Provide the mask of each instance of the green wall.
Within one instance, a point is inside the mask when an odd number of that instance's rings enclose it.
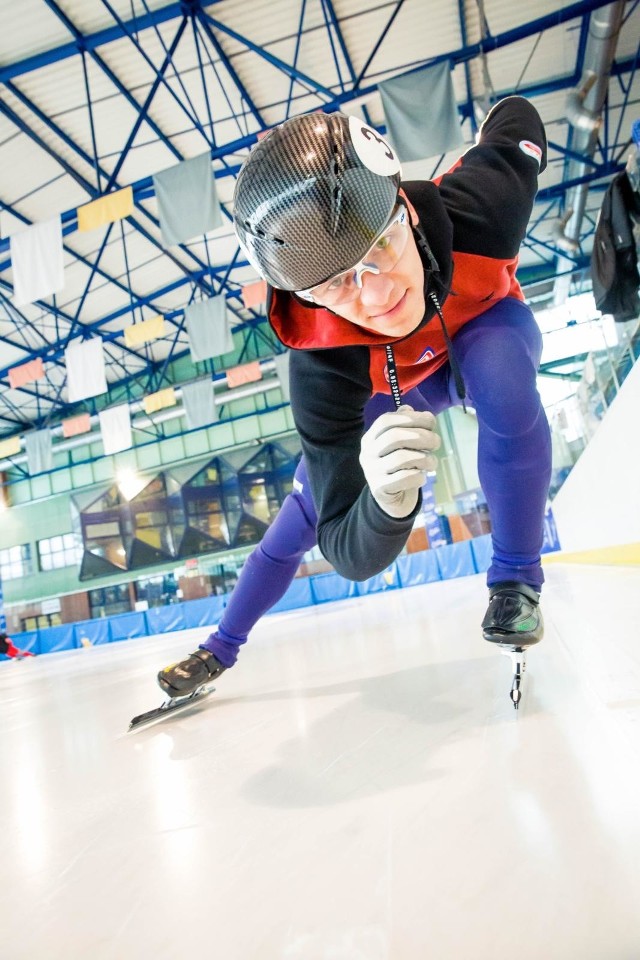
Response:
[[[452,507],[455,495],[465,491],[474,489],[480,486],[477,470],[477,450],[478,428],[477,419],[474,413],[465,413],[460,407],[455,407],[440,414],[437,419],[437,427],[442,439],[435,488],[436,503]]]
[[[27,578],[8,580],[2,584],[6,604],[37,600],[133,580],[184,564],[183,560],[171,565],[163,564],[80,582],[75,566],[44,572],[37,571],[37,541],[73,531],[69,493],[113,481],[117,469],[125,467],[152,474],[154,469],[192,460],[255,442],[295,434],[291,412],[288,405],[256,415],[258,408],[266,403],[262,394],[228,404],[233,419],[189,433],[182,433],[183,419],[167,423],[173,434],[158,442],[142,444],[115,456],[103,456],[101,442],[72,452],[85,458],[91,455],[99,458],[90,463],[62,465],[68,453],[59,454],[54,463],[55,471],[11,484],[8,489],[12,505],[0,517],[0,549],[27,543],[31,544],[33,574]],[[269,403],[275,406],[284,402],[278,389],[269,392]]]
[[[249,443],[295,433],[289,405],[258,414],[259,408],[265,405],[264,395],[258,395],[229,404],[229,414],[235,418],[191,433],[182,433],[183,420],[179,419],[164,424],[170,435],[158,442],[146,442],[115,456],[103,457],[100,441],[73,453],[97,457],[94,462],[63,465],[64,453],[55,458],[58,469],[48,474],[22,480],[9,486],[9,495],[14,505],[3,514],[0,523],[0,549],[30,542],[33,565],[37,567],[37,541],[72,531],[69,493],[113,481],[117,468],[128,467],[144,474],[175,463],[182,463]],[[479,486],[476,463],[477,423],[475,416],[454,408],[438,416],[438,426],[442,440],[435,493],[438,504],[450,505],[456,494]],[[131,572],[124,572],[80,582],[75,566],[44,573],[35,570],[31,577],[4,582],[5,601],[9,604],[61,595],[133,580],[183,564],[178,562],[170,567],[164,564]],[[280,391],[274,390],[269,393],[269,403],[274,406],[283,402]]]

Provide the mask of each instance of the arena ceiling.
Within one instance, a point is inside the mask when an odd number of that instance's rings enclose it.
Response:
[[[21,433],[29,426],[53,425],[81,408],[96,412],[91,400],[72,407],[66,400],[64,351],[70,343],[99,333],[105,343],[111,396],[135,397],[164,387],[175,374],[174,361],[188,354],[183,308],[196,297],[224,293],[245,347],[240,357],[252,358],[251,342],[279,351],[260,310],[244,309],[240,287],[257,276],[237,246],[230,224],[232,192],[239,167],[259,133],[289,117],[315,110],[356,112],[384,132],[384,119],[377,84],[382,80],[442,60],[450,61],[465,142],[471,144],[487,107],[498,98],[518,92],[532,99],[546,123],[551,152],[521,256],[520,278],[535,304],[589,288],[588,262],[596,218],[607,183],[626,164],[632,123],[638,117],[640,2],[530,0],[519,4],[500,0],[186,0],[25,0],[4,5],[0,38],[0,213],[0,439]],[[151,174],[209,150],[226,224],[205,238],[166,250],[161,239]],[[46,220],[62,214],[66,285],[59,295],[20,309],[14,305],[9,236],[27,224]],[[102,231],[78,233],[76,208],[127,184],[133,186],[134,214]],[[170,335],[134,349],[125,344],[123,329],[133,321],[161,313],[167,318]],[[9,387],[8,370],[35,357],[44,360],[46,378],[16,390]],[[437,175],[456,158],[448,154],[408,166],[406,177]]]

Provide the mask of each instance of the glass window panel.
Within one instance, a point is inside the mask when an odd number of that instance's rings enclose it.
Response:
[[[187,504],[187,512],[189,525],[214,538],[225,542],[229,541],[227,521],[219,498],[195,500]]]
[[[5,580],[15,579],[29,575],[32,572],[30,562],[30,546],[27,544],[14,546],[0,551],[0,574]]]
[[[116,536],[120,536],[120,526],[117,520],[103,523],[87,523],[85,527],[85,538],[96,538],[94,539]]]

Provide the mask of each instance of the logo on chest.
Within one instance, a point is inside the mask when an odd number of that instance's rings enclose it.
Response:
[[[436,354],[434,349],[431,347],[426,347],[422,354],[420,356],[415,362],[417,364],[425,362],[434,358]]]

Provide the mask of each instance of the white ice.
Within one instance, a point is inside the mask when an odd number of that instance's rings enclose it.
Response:
[[[213,696],[179,716],[129,735],[129,718],[162,702],[154,673],[194,648],[207,631],[191,631],[0,664],[0,957],[4,960],[180,960],[201,956],[240,960],[637,960],[640,955],[640,568],[549,566],[543,602],[548,633],[529,655],[521,708],[516,714],[509,698],[511,664],[481,639],[479,628],[487,597],[482,577],[447,581],[266,618],[258,625],[235,668],[223,675]]]

